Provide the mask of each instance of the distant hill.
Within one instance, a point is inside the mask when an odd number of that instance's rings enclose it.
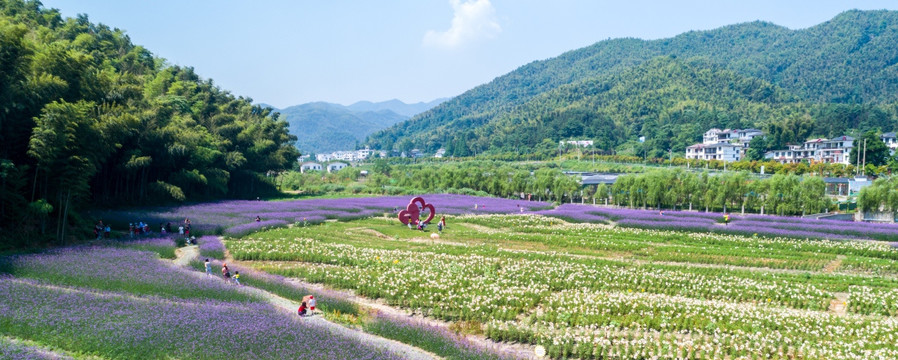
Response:
[[[794,30],[761,21],[733,25],[707,31],[691,31],[672,38],[655,40],[625,39],[607,40],[542,61],[533,62],[460,95],[401,124],[370,135],[369,142],[375,148],[392,148],[399,144],[430,150],[445,146],[451,155],[507,151],[525,152],[548,139],[593,138],[600,141],[604,150],[627,148],[638,136],[664,140],[670,132],[678,137],[673,142],[647,141],[653,152],[680,151],[691,142],[698,141],[705,127],[758,127],[768,131],[792,127],[781,141],[796,140],[808,135],[833,136],[849,128],[841,124],[895,130],[898,91],[898,11],[853,11],[844,12],[831,20],[806,29]]]
[[[430,109],[444,100],[439,99],[428,103],[406,104],[398,100],[375,103],[365,101],[356,103],[349,106],[323,102],[308,103],[277,110],[281,113],[281,119],[288,121],[290,133],[299,137],[296,146],[304,153],[312,152],[317,153],[352,149],[358,144],[364,141],[369,134],[406,120],[411,116]]]
[[[349,109],[357,112],[389,110],[401,115],[409,117],[425,112],[450,99],[448,98],[440,98],[429,102],[420,102],[412,104],[407,104],[397,99],[374,103],[369,101],[360,101],[348,106]]]

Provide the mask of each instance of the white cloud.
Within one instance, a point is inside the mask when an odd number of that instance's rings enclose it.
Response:
[[[428,46],[444,48],[456,48],[468,42],[484,38],[493,38],[502,30],[497,21],[494,8],[489,0],[450,0],[454,13],[451,26],[447,31],[428,30],[424,36],[423,43]]]

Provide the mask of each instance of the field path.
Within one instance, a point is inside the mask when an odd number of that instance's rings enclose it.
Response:
[[[319,316],[300,317],[300,321],[310,326],[328,330],[330,333],[357,341],[363,344],[367,344],[380,349],[385,349],[403,359],[422,360],[443,359],[437,355],[415,347],[393,340],[388,339],[345,327],[331,322]],[[290,300],[260,289],[242,285],[241,290],[259,296],[278,308],[294,315],[300,304]],[[196,259],[199,254],[198,246],[187,246],[176,249],[176,259],[172,262],[179,266],[187,267],[192,259]],[[190,271],[195,276],[206,277],[198,272]]]
[[[824,273],[832,273],[841,266],[842,262],[847,258],[845,255],[838,255],[837,258],[832,261],[825,266],[823,270]]]
[[[172,261],[177,265],[182,266],[188,266],[191,260],[197,258],[199,254],[198,245],[190,245],[181,248],[177,248],[175,251],[176,258]]]
[[[835,293],[835,298],[831,300],[829,311],[837,315],[843,316],[847,314],[847,310],[846,303],[848,299],[848,293]]]

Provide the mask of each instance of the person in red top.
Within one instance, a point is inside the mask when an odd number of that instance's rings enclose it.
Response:
[[[230,282],[230,279],[231,275],[229,269],[225,263],[224,265],[223,263],[221,272],[223,277],[226,282]]]

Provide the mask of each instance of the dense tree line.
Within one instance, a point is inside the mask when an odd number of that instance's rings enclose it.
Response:
[[[893,43],[898,40],[898,11],[848,11],[827,22],[807,29],[791,30],[764,22],[745,23],[707,31],[693,31],[668,39],[646,41],[635,39],[608,40],[543,61],[536,61],[471,90],[411,120],[372,135],[368,143],[379,149],[391,149],[404,142],[413,147],[432,150],[443,146],[449,155],[468,156],[485,154],[527,154],[545,139],[556,143],[560,140],[584,138],[596,140],[602,150],[659,156],[671,149],[682,153],[684,147],[701,140],[701,133],[711,127],[758,128],[771,133],[772,146],[781,148],[814,136],[831,137],[874,129],[889,131],[896,130],[898,83],[892,82],[894,59]],[[635,143],[639,136],[646,136],[646,143]]]
[[[99,206],[252,196],[273,188],[264,176],[267,171],[288,168],[299,154],[292,145],[296,138],[287,132],[287,125],[268,109],[252,105],[251,99],[234,96],[198,76],[191,67],[170,66],[130,40],[121,30],[90,22],[86,15],[63,19],[57,10],[43,8],[39,1],[5,0],[0,1],[0,144],[0,227],[8,244],[42,237],[64,241],[69,235],[71,219],[80,223],[79,211],[90,205]]]
[[[759,179],[742,172],[729,172],[718,174],[696,173],[679,170],[659,170],[646,173],[620,176],[612,186],[601,185],[596,188],[595,197],[620,206],[662,209],[720,211],[725,212],[749,212],[784,215],[801,215],[826,211],[831,205],[829,198],[825,194],[826,187],[822,178],[813,176],[782,175],[778,174],[766,179]]]
[[[336,173],[326,173],[314,172],[303,174],[293,171],[281,175],[278,180],[285,190],[300,190],[312,193],[324,193],[346,191],[354,193],[388,194],[453,193],[497,196],[506,198],[519,197],[523,194],[532,194],[532,200],[567,202],[581,199],[579,177],[566,176],[554,163],[549,166],[538,166],[534,164],[511,163],[496,161],[478,161],[408,164],[391,164],[385,160],[378,160],[362,183],[356,183],[360,178],[358,169],[350,167],[345,168]]]
[[[531,194],[533,200],[553,201],[557,203],[578,202],[608,204],[638,208],[763,213],[785,215],[799,215],[826,211],[832,205],[825,193],[826,187],[822,177],[810,175],[802,176],[785,173],[776,174],[768,178],[760,178],[745,171],[731,171],[718,173],[689,171],[683,168],[655,169],[645,172],[620,175],[614,185],[581,186],[579,176],[566,175],[555,163],[512,163],[496,161],[432,162],[417,164],[390,163],[384,160],[376,160],[367,176],[360,176],[360,168],[348,167],[336,173],[313,172],[304,174],[293,171],[282,174],[278,180],[286,190],[301,190],[310,194],[321,194],[339,192],[399,195],[441,192],[518,198],[523,194]]]
[[[862,189],[858,197],[858,208],[865,211],[880,211],[889,212],[893,214],[898,212],[898,177],[890,177],[876,179],[873,184]]]

